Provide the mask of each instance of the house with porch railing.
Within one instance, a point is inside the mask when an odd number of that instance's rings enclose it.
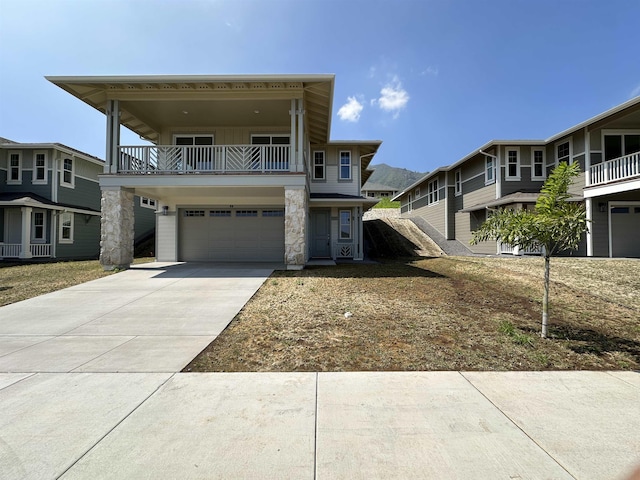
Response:
[[[380,145],[380,141],[335,141],[330,138],[334,84],[334,75],[280,75],[180,76],[46,77],[53,83],[106,115],[106,159],[99,181],[102,194],[103,222],[101,260],[105,268],[126,267],[132,260],[131,234],[135,218],[132,209],[134,195],[156,199],[156,257],[158,261],[190,261],[273,262],[291,269],[302,268],[310,258],[345,258],[360,260],[364,257],[362,214],[376,201],[361,197],[360,189],[371,173],[367,168]],[[138,134],[141,140],[137,145],[122,145],[119,132],[123,125]]]
[[[401,215],[406,218],[420,218],[420,222],[426,222],[448,240],[458,240],[475,254],[538,254],[534,251],[523,252],[516,247],[488,241],[473,246],[469,244],[472,234],[495,208],[533,209],[541,187],[552,169],[561,162],[579,163],[583,173],[570,187],[571,201],[584,203],[591,226],[577,252],[569,252],[575,255],[610,257],[640,257],[640,97],[637,97],[544,140],[492,140],[451,165],[439,168],[423,177],[393,199],[401,201]]]
[[[0,138],[0,260],[84,259],[98,257],[100,241],[100,190],[97,175],[103,171],[104,163],[101,159],[59,143],[22,143]],[[155,208],[154,199],[137,199],[136,208],[138,212],[135,237],[140,238],[151,233],[155,227]]]

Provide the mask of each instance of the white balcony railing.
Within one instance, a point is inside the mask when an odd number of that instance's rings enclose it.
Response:
[[[625,156],[609,160],[599,164],[594,165],[590,167],[590,181],[588,186],[600,185],[623,180],[640,177],[640,152],[636,152]]]
[[[118,173],[143,174],[184,173],[252,173],[285,172],[290,171],[290,147],[286,145],[217,145],[213,146],[118,146]]]
[[[337,242],[333,244],[333,258],[353,258],[355,255],[355,243],[337,243]]]
[[[513,246],[509,244],[503,243],[499,243],[499,254],[526,255],[541,255],[541,249],[537,248],[531,249],[523,249],[517,246]]]
[[[0,243],[0,258],[20,258],[21,250],[21,244],[6,244]],[[51,244],[30,244],[30,250],[32,258],[41,257],[51,257]]]

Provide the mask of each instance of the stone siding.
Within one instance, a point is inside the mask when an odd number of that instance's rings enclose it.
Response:
[[[400,218],[400,208],[372,208],[364,213],[363,218],[364,221],[371,220],[389,218]]]
[[[134,193],[124,190],[102,190],[101,209],[102,214],[101,223],[100,262],[105,270],[112,270],[116,268],[128,268],[133,261],[134,243]]]

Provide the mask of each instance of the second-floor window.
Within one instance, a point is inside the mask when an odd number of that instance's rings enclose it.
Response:
[[[47,184],[47,157],[46,152],[36,152],[34,158],[34,169],[32,181],[33,184]]]
[[[455,195],[458,196],[462,194],[462,183],[461,170],[459,169],[455,171],[455,177],[454,181],[455,187]]]
[[[545,153],[544,149],[540,148],[541,149],[532,149],[532,180],[543,180],[545,177]]]
[[[313,157],[314,161],[313,170],[313,180],[325,180],[325,151],[314,151],[314,155]]]
[[[506,180],[520,180],[520,169],[519,148],[507,148],[506,153],[507,171]]]
[[[485,184],[490,184],[495,182],[495,168],[494,159],[491,157],[486,157],[485,164]]]
[[[340,151],[339,178],[341,180],[351,180],[351,151]]]
[[[633,131],[622,133],[605,133],[604,138],[604,160],[607,161],[616,158],[635,153],[640,151],[640,133]]]
[[[570,142],[568,141],[556,145],[556,165],[562,162],[566,162],[567,164],[571,163],[571,153]]]
[[[434,179],[433,181],[429,182],[428,187],[428,204],[432,204],[438,202],[439,200],[439,190],[438,179]]]
[[[63,161],[62,179],[61,184],[67,186],[74,187],[74,163],[72,159],[66,158]]]
[[[9,171],[7,179],[7,184],[20,184],[22,181],[22,162],[21,153],[17,152],[9,152]]]

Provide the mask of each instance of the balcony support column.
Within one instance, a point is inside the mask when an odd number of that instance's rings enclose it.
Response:
[[[306,223],[308,206],[306,186],[300,186],[298,187],[285,187],[285,256],[284,261],[288,270],[298,270],[303,268],[307,260],[306,231],[307,227]]]
[[[304,116],[303,103],[302,99],[297,100],[298,104],[297,113],[298,126],[297,133],[297,150],[295,166],[295,171],[299,172],[304,171],[304,162],[303,158],[304,154],[303,146],[304,134]]]
[[[292,165],[297,163],[296,147],[297,143],[296,138],[296,130],[297,108],[297,100],[292,98],[291,103],[290,113],[291,121],[290,146],[290,170],[293,170]]]
[[[134,192],[128,189],[117,187],[111,188],[102,186],[101,214],[100,262],[105,270],[124,269],[129,268],[133,260],[134,242]]]
[[[31,238],[31,223],[32,207],[21,207],[21,212],[22,216],[21,221],[21,247],[19,255],[19,259],[31,259],[32,257],[30,246]]]
[[[587,225],[586,238],[586,253],[587,257],[593,257],[593,246],[592,223],[592,216],[593,218],[592,209],[593,203],[592,198],[589,197],[585,199],[585,205]]]
[[[108,100],[106,107],[106,155],[104,169],[104,173],[117,173],[118,165],[118,147],[120,143],[120,126],[119,119],[120,115],[119,102],[118,100]]]

